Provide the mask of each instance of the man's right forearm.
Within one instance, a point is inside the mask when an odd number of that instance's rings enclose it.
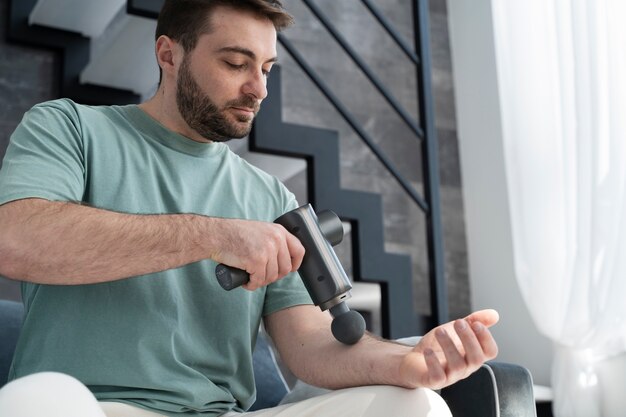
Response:
[[[207,258],[212,258],[217,244],[212,239],[215,223],[221,220],[193,214],[151,215],[138,215],[119,213],[75,204],[35,199],[27,199],[8,203],[0,207],[0,274],[15,279],[39,283],[67,285],[103,282],[170,269]]]

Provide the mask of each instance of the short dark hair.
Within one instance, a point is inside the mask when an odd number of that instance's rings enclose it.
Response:
[[[286,12],[280,0],[165,0],[158,18],[155,39],[158,39],[161,35],[165,35],[180,43],[186,53],[193,50],[200,35],[209,32],[210,28],[207,17],[213,9],[219,6],[224,6],[246,11],[250,11],[261,16],[267,17],[273,24],[277,31],[280,31],[293,23],[293,17]]]

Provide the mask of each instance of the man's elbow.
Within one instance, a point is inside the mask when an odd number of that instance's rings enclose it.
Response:
[[[8,278],[20,280],[24,278],[30,263],[32,263],[32,258],[27,253],[29,244],[33,242],[33,237],[26,234],[18,225],[22,223],[23,217],[29,215],[27,200],[22,200],[11,202],[0,205],[0,275]]]
[[[23,263],[19,261],[20,257],[15,248],[6,237],[0,237],[0,275],[7,278],[19,280],[25,273]]]

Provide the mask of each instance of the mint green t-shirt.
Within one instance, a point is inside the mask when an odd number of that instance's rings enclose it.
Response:
[[[231,410],[240,411],[249,408],[255,400],[252,354],[261,317],[292,305],[312,303],[298,275],[293,274],[267,287],[251,292],[240,288],[227,293],[219,286],[215,277],[215,262],[206,260],[162,272],[101,284],[70,286],[42,285],[23,283],[22,290],[26,311],[25,320],[10,373],[11,379],[42,371],[62,372],[78,378],[101,400],[126,402],[171,416],[215,416]],[[12,136],[0,174],[0,204],[22,198],[37,197],[55,201],[75,201],[114,211],[138,214],[187,213],[270,221],[297,206],[294,196],[276,179],[250,165],[220,143],[205,144],[192,141],[165,128],[136,106],[82,106],[67,100],[56,100],[35,106],[26,115]]]

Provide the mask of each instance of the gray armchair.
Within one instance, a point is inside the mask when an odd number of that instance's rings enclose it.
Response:
[[[468,378],[442,390],[441,394],[448,404],[455,417],[536,417],[531,376],[527,370],[519,366],[494,362],[485,365]],[[256,410],[277,405],[282,401],[292,401],[323,392],[323,390],[297,383],[291,391],[281,373],[270,345],[262,334],[258,339],[253,358],[257,392],[257,400],[252,408]],[[10,365],[21,327],[23,315],[23,305],[16,302],[0,300],[0,387],[6,383]]]

